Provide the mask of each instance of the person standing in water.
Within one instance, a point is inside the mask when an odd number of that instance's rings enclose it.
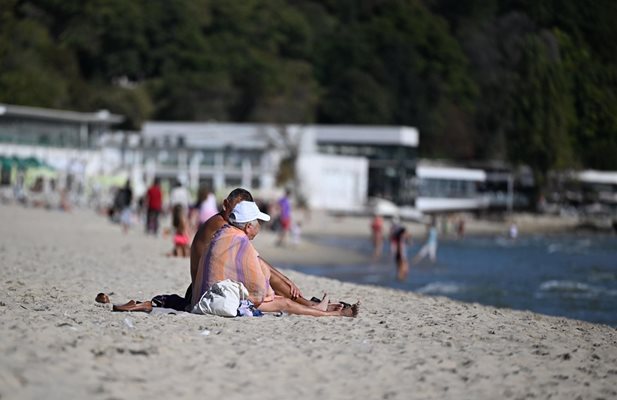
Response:
[[[407,256],[407,248],[406,244],[410,237],[406,227],[400,224],[398,217],[393,217],[390,234],[391,250],[394,255],[395,262],[397,270],[397,279],[400,281],[404,281],[408,275],[409,267]]]
[[[438,233],[434,219],[433,222],[429,225],[428,232],[427,240],[423,246],[420,250],[414,257],[412,261],[412,266],[418,263],[424,258],[428,255],[431,262],[435,263],[436,259],[437,245]]]
[[[383,247],[383,226],[384,222],[382,216],[375,212],[371,224],[371,232],[373,248],[373,261],[376,261],[381,258]]]

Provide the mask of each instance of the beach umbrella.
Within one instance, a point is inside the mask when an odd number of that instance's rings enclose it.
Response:
[[[59,175],[58,171],[46,166],[42,166],[38,167],[28,168],[25,175],[24,182],[26,186],[30,186],[35,182],[37,178],[42,178],[46,180],[57,179]]]
[[[31,156],[24,159],[22,159],[22,163],[25,168],[36,168],[43,167],[44,165],[38,158]]]
[[[13,156],[9,158],[13,164],[13,166],[19,169],[25,169],[25,164],[24,159],[21,158],[17,156]]]
[[[31,168],[27,170],[27,174],[34,176],[38,176],[48,178],[57,178],[59,175],[58,171],[56,171],[48,167],[38,167],[34,168]]]
[[[92,178],[92,182],[97,184],[103,187],[111,187],[116,186],[120,187],[124,185],[129,177],[128,172],[121,172],[111,175],[100,175]]]
[[[14,165],[12,158],[1,156],[0,157],[0,168],[5,168],[12,169]]]

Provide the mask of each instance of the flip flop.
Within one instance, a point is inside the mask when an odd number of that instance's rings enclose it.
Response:
[[[340,303],[342,306],[343,304],[343,309],[350,308],[352,307],[352,305],[348,303],[341,301],[337,302]]]
[[[342,305],[344,309],[349,308],[353,307],[352,306],[351,304],[341,301],[338,301],[331,304],[333,304],[338,303]],[[321,303],[321,299],[314,297],[313,298],[312,296],[311,301],[317,303]]]
[[[96,297],[95,300],[96,302],[104,304],[109,303],[110,303],[110,300],[107,294],[103,293],[99,293]]]

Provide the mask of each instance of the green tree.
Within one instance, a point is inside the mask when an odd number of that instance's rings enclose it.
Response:
[[[510,160],[514,162],[527,164],[532,168],[538,189],[542,191],[547,172],[574,166],[576,162],[573,147],[571,131],[576,121],[572,91],[572,79],[560,57],[557,39],[552,33],[545,31],[535,35],[529,35],[523,43],[522,55],[518,69],[519,73],[513,112],[512,126],[508,136]]]
[[[0,8],[0,101],[8,103],[35,106],[63,108],[70,105],[70,74],[75,71],[75,62],[70,51],[57,46],[50,37],[45,27],[35,21],[16,18],[15,13],[18,3],[14,1],[10,1]]]

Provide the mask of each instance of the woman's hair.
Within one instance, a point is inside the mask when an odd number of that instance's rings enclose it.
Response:
[[[174,228],[177,230],[182,222],[182,215],[184,211],[184,209],[182,205],[181,204],[177,204],[173,206],[172,213],[172,223]]]
[[[252,196],[250,192],[242,188],[236,188],[230,192],[227,198],[228,201],[232,202],[236,200],[237,199],[241,201],[249,201],[253,202],[254,201]]]

